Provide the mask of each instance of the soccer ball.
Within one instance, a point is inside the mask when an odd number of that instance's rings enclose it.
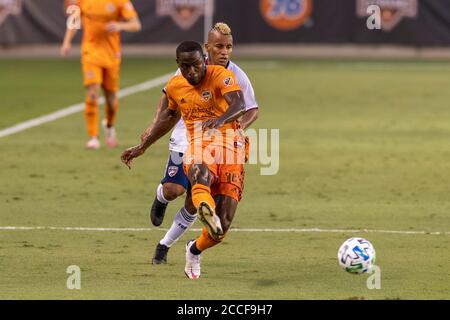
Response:
[[[354,237],[345,241],[339,249],[338,254],[338,259],[340,266],[350,273],[355,274],[367,273],[375,264],[376,255],[375,250],[373,246],[367,239]]]

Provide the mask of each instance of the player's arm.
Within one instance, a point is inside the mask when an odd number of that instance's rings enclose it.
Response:
[[[129,32],[139,32],[141,29],[141,23],[138,17],[137,16],[124,21],[115,22],[111,22],[106,25],[106,28],[108,32],[118,32],[122,31]]]
[[[170,131],[179,120],[181,116],[179,109],[175,109],[175,110],[168,108],[168,101],[165,97],[161,99],[160,105],[161,111],[157,115],[154,121],[141,138],[141,143],[138,145],[133,147],[126,150],[122,153],[121,158],[122,162],[126,165],[131,169],[131,166],[133,159],[143,155],[148,148],[157,141],[163,136]]]
[[[245,112],[245,103],[242,91],[238,90],[239,91],[235,91],[229,92],[224,94],[224,97],[229,106],[228,110],[224,114],[217,118],[208,120],[203,124],[203,130],[212,129],[219,129],[224,125],[228,123],[232,122],[240,118]]]
[[[77,32],[77,29],[75,28],[67,28],[66,31],[63,42],[60,49],[60,52],[62,56],[67,56],[69,53],[71,49],[72,43],[72,41],[75,36]]]
[[[162,117],[164,112],[168,107],[168,99],[164,93],[161,97],[160,102],[157,108],[155,116],[152,122],[148,128],[144,132],[141,136],[141,143],[144,143],[146,140],[154,130],[155,125],[161,126],[161,137],[168,133],[175,125],[180,119],[180,115],[177,117],[171,117],[165,120]]]
[[[245,130],[253,124],[258,118],[259,112],[259,108],[255,108],[246,111],[241,120],[241,127],[244,131]]]

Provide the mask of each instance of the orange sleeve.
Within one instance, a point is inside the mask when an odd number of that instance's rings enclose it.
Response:
[[[128,20],[130,19],[138,16],[136,11],[131,1],[129,0],[121,0],[120,3],[120,15],[122,19]]]
[[[240,90],[240,87],[237,82],[235,74],[231,71],[224,68],[222,69],[221,67],[221,71],[218,74],[215,79],[216,84],[220,90],[222,95],[223,95],[229,92],[238,91]]]
[[[165,89],[164,90],[165,93],[168,100],[168,108],[172,110],[176,110],[178,109],[178,105],[172,94],[173,90],[173,80],[170,80]]]

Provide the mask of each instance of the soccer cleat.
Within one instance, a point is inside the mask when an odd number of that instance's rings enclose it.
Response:
[[[189,279],[195,280],[199,278],[201,273],[200,263],[200,259],[201,259],[200,255],[195,255],[190,252],[190,248],[195,242],[195,240],[191,240],[187,242],[186,247],[186,260],[185,269],[184,271],[186,275]]]
[[[97,137],[92,137],[85,145],[87,149],[92,150],[98,150],[100,147],[100,142]]]
[[[219,217],[215,213],[214,209],[206,202],[204,201],[200,203],[198,211],[198,216],[200,220],[206,227],[210,236],[215,240],[219,240],[222,235],[223,235],[223,231]]]
[[[106,142],[106,144],[109,148],[113,148],[117,147],[118,143],[116,133],[116,131],[114,127],[108,127],[106,118],[102,122],[102,126],[104,130]]]
[[[152,224],[157,227],[161,225],[164,219],[165,214],[168,204],[161,203],[156,196],[152,206],[150,216]]]
[[[152,264],[155,265],[163,264],[167,264],[167,254],[170,248],[166,246],[159,243],[158,244],[155,251],[154,256],[152,260]]]

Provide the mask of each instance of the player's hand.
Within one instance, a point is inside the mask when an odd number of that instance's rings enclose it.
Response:
[[[67,57],[70,52],[71,48],[71,44],[69,43],[63,43],[63,44],[60,49],[60,52],[61,56],[66,57]]]
[[[215,119],[210,119],[204,122],[202,126],[203,131],[206,131],[210,129],[219,129],[224,126],[224,122],[219,118]]]
[[[111,22],[106,25],[106,30],[111,33],[118,32],[119,32],[123,29],[121,29],[121,24],[118,22]]]
[[[121,161],[131,170],[132,160],[142,155],[145,151],[140,145],[126,149],[122,154],[121,157]]]

